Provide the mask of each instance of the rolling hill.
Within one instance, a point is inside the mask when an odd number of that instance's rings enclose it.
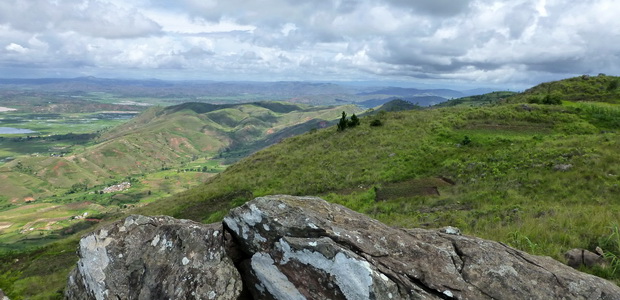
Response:
[[[311,131],[282,141],[242,159],[203,184],[174,196],[160,199],[130,212],[151,215],[163,214],[206,222],[221,221],[226,211],[257,196],[273,194],[318,195],[332,202],[339,203],[391,225],[405,228],[457,226],[466,234],[499,241],[536,255],[547,255],[562,261],[564,252],[573,248],[593,249],[598,246],[606,252],[612,267],[585,270],[618,283],[620,279],[619,256],[620,203],[617,196],[620,191],[620,157],[616,154],[620,146],[620,113],[615,96],[617,89],[593,79],[574,78],[555,83],[551,86],[566,86],[559,103],[547,104],[532,99],[543,99],[550,93],[544,84],[522,93],[480,106],[467,105],[467,100],[455,106],[395,112],[383,112],[361,118],[361,125],[341,131],[331,127]],[[69,238],[39,250],[5,255],[0,266],[0,285],[11,295],[30,295],[38,293],[54,296],[63,287],[69,268],[77,259],[73,253],[77,238]],[[177,109],[197,119],[216,118],[220,127],[207,127],[223,133],[232,141],[250,139],[250,135],[230,135],[229,128],[245,128],[242,110],[222,116],[204,107],[199,114],[191,106]],[[141,127],[138,117],[119,132],[113,131],[101,137],[104,142],[132,136],[131,129]],[[267,117],[256,112],[256,117],[248,120],[255,127]],[[193,118],[185,117],[176,125],[191,127]],[[588,85],[596,92],[591,99],[581,92]],[[611,82],[618,77],[601,76],[601,82]],[[154,121],[164,112],[152,110]],[[31,285],[38,281],[51,282],[46,286]],[[37,266],[46,264],[54,266],[47,271]],[[370,126],[374,119],[380,119],[380,126]],[[109,220],[118,218],[119,214],[109,214]],[[306,119],[295,116],[298,123]],[[256,111],[256,106],[244,109]],[[16,259],[23,263],[11,264]]]
[[[62,192],[77,183],[85,183],[90,186],[106,184],[112,179],[153,172],[164,169],[177,168],[200,157],[205,158],[222,158],[230,162],[282,139],[326,124],[336,119],[341,111],[358,112],[355,107],[314,107],[274,102],[261,102],[248,104],[217,105],[202,103],[189,103],[168,107],[153,107],[126,123],[100,135],[93,143],[93,145],[63,156],[46,156],[20,157],[0,167],[0,188],[6,201],[18,202],[27,197],[41,198]]]

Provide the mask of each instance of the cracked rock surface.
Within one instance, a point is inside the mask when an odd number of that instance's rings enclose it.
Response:
[[[443,230],[437,231],[418,229],[407,230],[395,229],[363,215],[315,197],[269,196],[255,199],[229,213],[223,222],[248,258],[243,271],[246,283],[255,299],[620,299],[620,288],[603,279],[579,272],[548,257],[533,256],[496,242],[461,235],[456,230]]]
[[[133,216],[84,237],[80,243],[78,267],[71,273],[65,294],[68,299],[374,299],[620,299],[620,288],[608,281],[577,271],[550,258],[533,256],[496,242],[461,235],[454,227],[435,231],[419,229],[395,229],[363,215],[315,197],[298,197],[278,195],[257,198],[229,212],[222,224],[207,225],[164,217]]]
[[[130,216],[124,220],[90,234],[80,240],[78,252],[80,258],[77,266],[70,275],[65,292],[65,298],[70,299],[237,299],[242,289],[242,281],[239,273],[224,249],[222,239],[224,233],[221,224],[206,225],[186,220],[179,220],[169,217]]]

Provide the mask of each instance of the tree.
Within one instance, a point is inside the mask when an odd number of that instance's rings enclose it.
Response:
[[[348,127],[354,127],[360,124],[360,121],[358,117],[354,114],[351,117],[349,122],[348,123]]]
[[[618,88],[619,84],[618,80],[613,80],[611,81],[610,81],[607,87],[607,91],[609,92],[613,91]]]
[[[344,131],[346,128],[348,124],[348,122],[346,118],[346,114],[343,110],[342,115],[342,116],[337,126],[337,130],[340,131]]]

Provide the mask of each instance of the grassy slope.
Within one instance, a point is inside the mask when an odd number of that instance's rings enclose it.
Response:
[[[363,119],[363,126],[338,133],[332,128],[289,139],[243,160],[213,179],[208,184],[145,208],[144,213],[165,213],[207,222],[218,220],[226,210],[255,196],[281,193],[302,195],[319,194],[396,226],[419,227],[459,226],[468,234],[501,241],[535,254],[548,255],[561,260],[564,251],[576,247],[592,249],[597,246],[609,251],[618,251],[618,246],[607,240],[620,221],[620,205],[617,201],[620,190],[620,157],[616,154],[619,147],[620,110],[616,106],[597,103],[590,104],[567,102],[562,106],[522,104],[527,99],[519,95],[508,104],[476,108],[461,107],[382,114],[383,127],[368,127],[369,119]],[[440,195],[434,196],[419,192],[420,187],[394,188],[394,185],[415,186],[417,182],[432,181],[438,177],[447,178],[456,185],[427,184],[426,188],[437,187]],[[393,191],[386,201],[376,202],[377,194]],[[546,90],[542,89],[537,93],[530,91],[529,95],[545,96]],[[610,278],[618,278],[618,274],[599,273]],[[599,114],[585,108],[595,105]]]
[[[14,200],[20,202],[23,198],[32,196],[38,199],[60,193],[77,183],[86,183],[91,186],[107,184],[110,178],[121,178],[125,176],[149,173],[165,168],[174,168],[187,163],[199,157],[214,157],[225,148],[231,151],[237,150],[245,154],[253,152],[273,141],[270,137],[275,135],[286,136],[286,132],[314,120],[335,120],[341,110],[358,111],[352,107],[332,107],[314,108],[306,106],[271,103],[265,103],[221,106],[201,103],[189,103],[168,108],[152,108],[129,122],[103,135],[99,143],[82,149],[64,157],[20,157],[0,167],[0,175],[4,180],[0,180],[0,190],[4,191],[4,203]],[[316,124],[311,122],[303,126],[306,130]]]
[[[523,97],[506,104],[483,107],[452,107],[428,110],[385,113],[362,119],[362,125],[339,133],[332,127],[287,139],[242,160],[199,187],[138,209],[136,213],[165,214],[207,222],[219,221],[228,209],[259,195],[274,194],[319,195],[367,214],[391,225],[406,227],[438,227],[447,225],[458,226],[467,234],[501,241],[534,254],[548,255],[561,260],[563,252],[574,247],[592,248],[597,245],[608,251],[618,251],[618,245],[609,239],[620,218],[620,204],[617,196],[620,191],[620,158],[617,154],[620,142],[617,123],[620,113],[615,106],[601,106],[604,113],[593,113],[573,101],[561,106],[525,104]],[[32,267],[15,267],[5,263],[0,265],[0,274],[6,273],[3,287],[12,295],[28,295],[18,288],[33,280]],[[43,264],[52,257],[41,257],[41,253],[57,253],[54,247],[68,247],[76,241],[68,241],[22,256],[24,260],[37,260]],[[593,270],[599,274],[618,282],[619,274],[609,271]],[[368,121],[379,117],[384,126],[370,127]],[[50,292],[63,287],[60,282],[40,291]],[[68,268],[59,268],[54,275],[61,279]]]
[[[509,97],[516,95],[516,92],[502,91],[485,94],[466,97],[450,100],[436,105],[436,107],[449,107],[458,106],[473,107],[489,105],[502,101]]]

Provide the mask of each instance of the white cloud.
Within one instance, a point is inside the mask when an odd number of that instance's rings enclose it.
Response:
[[[11,43],[4,48],[8,51],[10,51],[20,53],[22,54],[27,52],[27,49],[22,46],[18,44],[12,43]]]
[[[75,69],[77,73],[90,72],[97,76],[97,70],[137,73],[148,75],[176,72],[175,78],[200,74],[201,78],[275,80],[294,78],[312,80],[353,78],[370,80],[389,77],[398,80],[438,80],[501,84],[532,84],[551,78],[557,79],[583,73],[620,73],[620,19],[615,17],[615,0],[593,0],[578,2],[563,0],[445,0],[423,1],[393,0],[344,0],[326,1],[304,0],[270,0],[256,1],[234,0],[182,0],[178,1],[148,0],[125,1],[119,0],[31,1],[5,0],[0,3],[0,63],[0,69],[20,67],[40,70]]]

